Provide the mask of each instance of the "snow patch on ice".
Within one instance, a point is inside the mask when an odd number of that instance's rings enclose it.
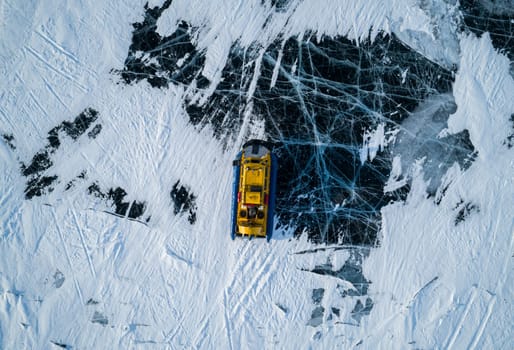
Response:
[[[461,59],[460,68],[456,75],[454,90],[455,101],[458,107],[456,112],[449,117],[448,124],[448,131],[453,134],[465,129],[469,130],[471,141],[476,145],[480,158],[493,158],[501,148],[500,143],[507,138],[510,130],[509,119],[514,112],[514,78],[509,74],[510,60],[504,55],[500,54],[493,48],[489,34],[485,33],[481,38],[477,38],[473,35],[464,36],[461,40],[461,49],[463,53]]]

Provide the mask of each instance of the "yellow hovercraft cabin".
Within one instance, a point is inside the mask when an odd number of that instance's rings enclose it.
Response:
[[[277,157],[272,151],[272,144],[261,140],[250,140],[244,144],[241,152],[239,152],[233,163],[234,171],[234,175],[232,213],[232,240],[237,236],[260,237],[266,237],[269,242],[273,232],[273,227],[276,179],[277,175]]]

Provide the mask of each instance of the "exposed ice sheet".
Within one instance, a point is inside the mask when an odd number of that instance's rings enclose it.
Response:
[[[441,63],[449,68],[458,62],[458,42],[457,38],[458,20],[458,9],[456,3],[440,1],[427,1],[421,8],[416,0],[398,0],[383,2],[364,0],[343,2],[336,0],[324,1],[321,5],[318,0],[288,1],[284,11],[278,11],[267,1],[256,0],[246,1],[244,6],[238,0],[228,0],[221,2],[215,2],[176,0],[158,21],[158,33],[164,36],[174,32],[180,19],[193,24],[199,47],[207,50],[204,75],[211,80],[218,81],[219,73],[226,62],[229,50],[236,41],[244,49],[256,44],[265,47],[281,36],[284,40],[294,36],[300,36],[309,31],[315,32],[318,40],[325,36],[335,36],[342,35],[351,40],[361,41],[369,38],[373,41],[379,32],[394,33],[409,45],[430,59]]]

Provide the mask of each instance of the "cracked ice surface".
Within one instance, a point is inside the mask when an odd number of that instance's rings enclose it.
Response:
[[[135,30],[128,56],[121,74],[126,83],[144,79],[157,88],[170,84],[192,84],[186,94],[186,110],[191,123],[201,128],[208,126],[230,148],[251,137],[263,137],[276,143],[279,160],[279,180],[276,211],[279,229],[300,234],[304,232],[315,242],[375,245],[380,227],[380,209],[392,201],[404,198],[409,189],[408,180],[391,191],[384,191],[385,184],[389,180],[394,156],[404,152],[403,161],[412,164],[415,159],[427,156],[427,178],[434,178],[429,193],[434,194],[445,170],[458,159],[468,157],[474,150],[467,134],[455,140],[437,140],[437,133],[415,133],[416,137],[409,139],[401,135],[412,133],[401,124],[407,119],[423,130],[443,129],[449,114],[438,108],[419,112],[417,108],[428,97],[451,93],[453,72],[427,59],[401,42],[395,35],[382,32],[368,32],[369,38],[355,42],[342,35],[326,35],[344,29],[328,22],[326,29],[293,34],[299,31],[285,19],[293,21],[309,2],[287,6],[287,11],[272,15],[274,8],[268,6],[244,7],[246,11],[255,10],[253,21],[246,26],[237,23],[249,16],[228,5],[226,11],[235,21],[228,32],[218,28],[221,24],[202,24],[187,16],[178,18],[173,10],[182,6],[180,1],[174,3],[166,2],[162,7],[146,8],[145,21],[134,24]],[[448,149],[458,148],[463,152],[443,154],[410,153],[412,149],[419,148],[430,139]],[[388,146],[399,131],[406,129],[398,135],[403,147],[397,147],[394,155]],[[283,20],[281,33],[270,22]],[[261,27],[264,35],[256,38],[254,26]],[[177,29],[173,31],[162,31],[165,23]],[[382,135],[370,145],[370,134]],[[206,50],[202,48],[210,37],[214,41]],[[209,18],[202,11],[199,18]],[[171,25],[173,17],[179,25]],[[195,6],[196,11],[207,10]],[[317,28],[313,22],[306,25]],[[315,11],[325,11],[317,6]]]
[[[0,348],[130,348],[143,343],[175,348],[324,348],[507,348],[512,335],[512,220],[513,204],[512,151],[514,135],[513,79],[508,75],[512,15],[487,6],[476,15],[475,7],[494,2],[393,0],[384,4],[370,0],[326,2],[284,0],[214,1],[154,0],[144,9],[140,2],[77,2],[73,7],[56,0],[54,6],[36,2],[9,2],[4,5],[6,34],[0,39],[2,62],[0,169],[5,185],[0,190],[0,266]],[[228,239],[231,158],[249,136],[275,140],[282,165],[278,237],[270,242]],[[71,122],[88,107],[98,111],[98,119],[73,137]],[[27,174],[46,190],[29,199],[24,194],[27,182],[19,165],[26,164]],[[281,232],[301,234],[298,239],[282,239]]]

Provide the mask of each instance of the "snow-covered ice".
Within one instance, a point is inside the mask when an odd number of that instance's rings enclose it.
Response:
[[[4,1],[0,5],[0,349],[94,348],[307,349],[385,348],[509,349],[513,344],[514,164],[514,77],[512,63],[514,29],[509,2],[432,0],[358,1],[257,1],[170,1],[78,2]],[[274,140],[282,162],[275,235],[269,244],[262,240],[229,240],[232,160],[242,143],[252,136]]]

